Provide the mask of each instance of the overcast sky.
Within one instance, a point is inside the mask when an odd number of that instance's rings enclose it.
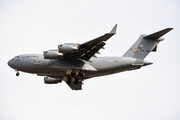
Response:
[[[180,37],[180,0],[88,0],[90,1],[81,0],[0,0],[0,73],[0,120],[66,120],[140,120],[179,120],[180,118]],[[94,78],[85,81],[83,87],[83,91],[73,91],[64,83],[52,85],[46,85],[43,81],[43,77],[38,76],[21,72],[19,77],[15,77],[15,71],[7,65],[7,61],[16,55],[28,53],[37,53],[42,54],[43,50],[56,49],[58,44],[67,43],[82,43],[95,38],[105,33],[110,31],[115,24],[118,24],[117,34],[107,41],[105,48],[99,56],[122,56],[126,51],[138,38],[142,34],[150,34],[165,28],[170,27],[175,28],[164,36],[165,40],[159,44],[157,53],[152,53],[145,59],[154,63],[153,65],[147,66],[138,70],[120,73],[112,75]]]

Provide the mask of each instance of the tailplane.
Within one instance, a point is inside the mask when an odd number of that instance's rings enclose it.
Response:
[[[131,57],[140,59],[144,59],[150,52],[156,52],[158,43],[163,40],[165,39],[161,38],[164,35],[173,29],[174,28],[167,28],[165,29],[149,35],[141,35],[139,38],[130,48],[123,56],[124,57]]]

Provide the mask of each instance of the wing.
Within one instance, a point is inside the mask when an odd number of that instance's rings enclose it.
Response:
[[[116,33],[117,25],[117,23],[110,32],[111,33],[107,33],[99,37],[84,43],[79,45],[78,50],[78,52],[72,53],[68,53],[64,55],[64,57],[69,58],[82,59],[87,61],[92,57],[97,53],[98,53],[99,50],[104,46],[106,41]]]

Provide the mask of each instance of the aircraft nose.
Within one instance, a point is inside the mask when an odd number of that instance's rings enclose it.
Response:
[[[10,59],[7,63],[10,67],[12,67],[12,63]]]

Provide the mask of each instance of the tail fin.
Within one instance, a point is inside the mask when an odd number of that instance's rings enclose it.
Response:
[[[173,29],[174,28],[167,28],[165,29],[149,35],[141,35],[139,38],[130,48],[123,56],[124,57],[131,57],[140,59],[144,59],[150,52],[156,52],[158,43],[163,40],[165,39],[161,38],[160,37],[164,35]]]

